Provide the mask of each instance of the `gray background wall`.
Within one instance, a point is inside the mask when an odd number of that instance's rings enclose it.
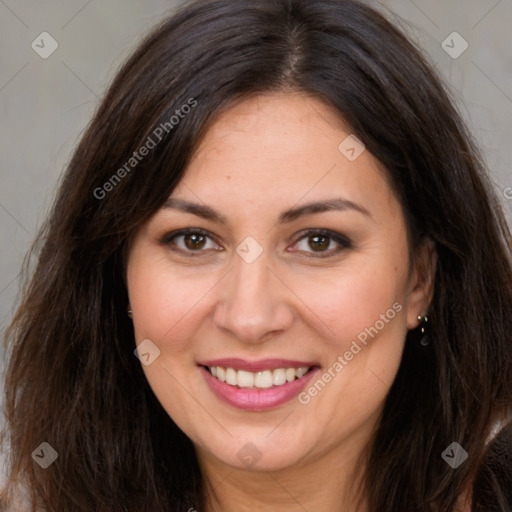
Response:
[[[20,264],[52,201],[59,178],[79,137],[116,70],[148,29],[181,2],[160,0],[37,0],[0,0],[0,100],[1,122],[0,155],[0,236],[2,243],[0,257],[0,327],[2,334],[12,314],[18,287]],[[512,0],[388,0],[373,3],[383,9],[419,43],[443,75],[482,147],[492,172],[496,188],[503,200],[507,215],[512,218],[512,188],[512,176],[508,163],[512,161]],[[440,44],[455,30],[470,44],[462,55],[452,58]],[[48,36],[37,37],[45,30],[58,42],[58,49],[45,60],[40,55],[52,48]],[[462,48],[462,40],[448,38],[445,47],[455,56]]]

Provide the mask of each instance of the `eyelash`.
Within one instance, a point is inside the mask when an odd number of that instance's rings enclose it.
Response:
[[[293,243],[295,245],[302,240],[317,235],[325,237],[338,244],[337,248],[333,250],[321,251],[317,253],[306,251],[313,258],[327,258],[332,257],[344,250],[352,247],[351,241],[345,236],[336,232],[324,229],[308,229]],[[204,236],[214,241],[213,237],[206,231],[199,228],[186,228],[169,233],[163,236],[160,242],[161,244],[169,247],[172,251],[177,252],[188,257],[195,257],[202,256],[200,253],[204,252],[204,249],[199,249],[195,251],[178,248],[172,241],[181,236],[196,234]]]

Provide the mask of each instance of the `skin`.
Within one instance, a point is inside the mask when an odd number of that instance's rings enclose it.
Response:
[[[435,255],[430,244],[422,245],[411,268],[404,213],[378,161],[366,150],[352,162],[337,147],[352,131],[322,100],[297,94],[275,93],[244,100],[218,116],[201,143],[185,175],[170,197],[207,205],[225,217],[226,225],[172,208],[162,208],[135,234],[128,260],[127,281],[137,344],[148,337],[161,351],[159,358],[143,369],[154,392],[172,419],[193,441],[206,482],[204,510],[238,511],[355,510],[351,491],[357,459],[378,423],[385,398],[398,369],[407,330],[418,327],[418,316],[426,312],[432,296]],[[221,402],[211,391],[197,365],[197,361],[234,356],[253,361],[270,357],[318,362],[324,372],[349,349],[353,340],[397,302],[402,308],[306,406],[294,399],[270,411],[246,412]],[[277,223],[280,212],[309,202],[342,197],[362,206],[369,214],[350,209],[311,213],[286,223]],[[332,239],[321,239],[321,249],[303,231],[324,228],[349,237],[351,245],[336,252],[339,245]],[[183,236],[161,243],[165,235],[182,228],[203,228],[212,236],[188,247]],[[236,253],[237,246],[250,235],[264,250],[250,265]],[[248,468],[236,455],[249,441],[262,453],[259,461]]]

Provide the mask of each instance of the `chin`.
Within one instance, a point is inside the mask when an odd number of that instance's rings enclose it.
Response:
[[[214,449],[209,449],[206,445],[206,450],[223,464],[237,469],[260,472],[285,470],[300,463],[306,455],[306,447],[297,441],[297,437],[287,437],[294,439],[293,443],[285,444],[285,440],[277,436],[273,440],[262,438],[246,436],[242,439],[235,440],[231,439],[226,446],[219,446]]]

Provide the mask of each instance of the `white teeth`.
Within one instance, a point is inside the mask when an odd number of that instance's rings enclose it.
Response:
[[[255,373],[243,370],[236,370],[232,368],[226,368],[218,367],[209,367],[211,374],[222,382],[225,382],[232,386],[237,386],[241,388],[249,388],[253,387],[261,389],[266,389],[275,386],[280,386],[299,378],[303,377],[310,369],[310,367],[292,368],[280,368],[272,370],[266,370]]]
[[[230,368],[227,368],[226,371],[225,378],[226,378],[225,382],[230,385],[235,386],[237,385],[237,373],[234,369]]]
[[[296,369],[296,374],[297,378],[300,378],[307,373],[308,369],[309,368],[302,368],[304,367]]]
[[[254,383],[254,374],[250,372],[240,370],[236,373],[238,373],[237,379],[237,383],[239,387],[253,387]]]
[[[255,377],[254,386],[258,388],[268,388],[272,387],[273,382],[273,378],[272,371],[268,370],[266,370],[261,372],[257,372]]]
[[[273,385],[278,386],[284,384],[286,381],[286,370],[284,369],[277,369],[273,371]]]

